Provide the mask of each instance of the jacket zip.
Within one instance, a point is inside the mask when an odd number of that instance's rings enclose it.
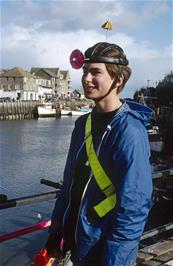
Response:
[[[89,179],[90,180],[88,180],[83,192],[81,199],[79,208],[77,216],[77,219],[75,231],[75,242],[77,245],[77,230],[79,219],[80,211],[82,206],[82,202],[87,189],[92,177],[92,172],[90,172]]]
[[[69,199],[68,204],[63,216],[63,227],[64,229],[65,220],[65,216],[70,206],[71,202],[71,192],[74,181],[74,177],[72,180],[72,181],[69,191]],[[78,151],[76,157],[77,158],[79,153],[84,145],[85,143],[85,139],[82,144],[81,145],[81,146]]]

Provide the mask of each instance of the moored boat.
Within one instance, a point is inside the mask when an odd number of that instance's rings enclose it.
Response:
[[[51,103],[45,103],[37,107],[38,117],[55,117],[56,115],[56,110],[52,105]]]
[[[159,133],[159,128],[156,126],[154,126],[150,129],[148,129],[148,133],[150,146],[152,152],[160,152],[158,153],[162,152],[164,145],[163,137],[162,136],[160,132]]]
[[[67,115],[76,116],[80,116],[87,113],[91,112],[91,109],[88,107],[81,107],[80,109],[74,110],[65,109],[61,109],[61,114],[62,116]]]
[[[92,109],[87,106],[84,106],[82,107],[78,110],[76,110],[72,111],[72,116],[80,116],[87,113],[91,112]]]
[[[61,109],[60,114],[61,112],[61,116],[71,116],[72,115],[72,111],[68,109]]]

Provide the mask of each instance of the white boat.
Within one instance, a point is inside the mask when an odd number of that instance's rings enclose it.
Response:
[[[63,116],[67,116],[72,115],[72,111],[67,109],[61,109],[61,115]]]
[[[80,116],[87,113],[91,112],[91,109],[90,108],[82,107],[80,108],[82,109],[76,110],[62,109],[61,110],[61,115],[64,116],[68,115],[75,116]]]
[[[38,117],[55,117],[56,115],[56,109],[52,107],[52,104],[50,103],[45,103],[37,107],[38,115]]]
[[[149,142],[150,144],[151,151],[156,152],[162,152],[164,145],[163,137],[162,136],[159,131],[159,128],[156,126],[154,126],[150,129],[148,129]]]
[[[80,116],[87,113],[90,113],[92,109],[91,109],[88,107],[81,107],[81,109],[72,111],[72,116]]]
[[[55,109],[52,105],[52,103],[45,103],[37,107],[38,117],[56,117],[57,113],[56,112],[56,107]],[[81,109],[72,111],[73,110],[67,109],[63,109],[65,108],[60,109],[60,115],[63,116],[80,116],[87,113],[91,111],[91,109],[86,107],[81,107]]]
[[[82,111],[74,110],[76,111],[72,111],[72,116],[80,116],[90,112],[91,111]]]

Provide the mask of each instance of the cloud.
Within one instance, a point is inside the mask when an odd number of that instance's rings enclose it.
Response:
[[[170,3],[167,1],[152,1],[146,5],[145,11],[147,14],[151,14],[152,16],[156,16],[164,14],[167,14],[171,12],[170,6],[171,2]]]
[[[10,23],[12,17],[14,23],[24,27],[35,23],[35,21],[41,21],[45,23],[40,26],[40,31],[68,31],[72,29],[77,31],[80,29],[88,30],[93,29],[99,31],[101,25],[106,19],[110,18],[114,26],[115,30],[120,30],[128,28],[139,28],[154,17],[162,14],[166,14],[170,13],[170,6],[169,1],[165,2],[157,1],[107,1],[82,1],[84,0],[76,1],[41,0],[36,1],[28,0],[8,1],[9,8],[7,12],[2,12],[2,24],[6,24]]]

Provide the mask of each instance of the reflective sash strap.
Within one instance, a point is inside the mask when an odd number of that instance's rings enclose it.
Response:
[[[98,204],[95,206],[94,207],[95,210],[101,219],[104,216],[115,207],[116,203],[116,194],[113,194],[109,196],[102,201]]]
[[[94,149],[91,131],[91,115],[90,113],[87,119],[85,128],[86,144],[86,150],[91,169],[93,173],[95,179],[98,185],[101,190],[106,196],[107,198],[94,207],[95,210],[100,217],[102,217],[112,209],[115,207],[116,201],[115,188],[111,181],[105,172],[100,163],[97,157],[96,153]]]

